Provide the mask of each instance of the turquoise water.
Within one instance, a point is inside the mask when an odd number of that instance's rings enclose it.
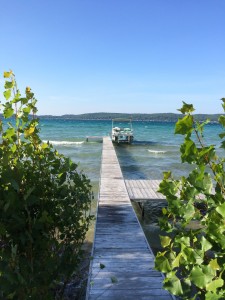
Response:
[[[126,179],[161,179],[163,171],[172,170],[176,177],[187,173],[190,167],[188,165],[180,163],[180,159],[179,148],[182,141],[182,136],[174,134],[174,123],[148,122],[133,122],[134,136],[134,143],[131,145],[116,145],[115,147],[122,170],[123,174]],[[98,183],[101,155],[101,150],[102,144],[98,142],[86,142],[86,136],[106,136],[110,134],[111,130],[111,121],[85,121],[69,120],[41,119],[40,123],[41,129],[41,138],[44,140],[49,140],[54,146],[58,150],[79,164],[79,169],[85,171],[94,184]],[[209,124],[204,131],[207,138],[207,142],[215,144],[219,149],[219,142],[218,134],[222,130],[218,124]]]

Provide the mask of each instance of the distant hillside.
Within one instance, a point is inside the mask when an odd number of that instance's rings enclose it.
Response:
[[[179,119],[178,118],[182,117],[182,114],[166,113],[143,114],[136,114],[114,113],[110,113],[101,112],[97,113],[89,113],[76,115],[68,114],[60,116],[50,116],[52,115],[38,116],[41,118],[67,119],[82,120],[110,120],[114,118],[132,118],[132,120],[137,121],[158,121],[171,122],[175,122]],[[207,118],[211,120],[212,122],[216,122],[221,114],[195,114],[195,118],[199,121],[203,121],[207,119]]]
[[[169,113],[165,113],[143,114],[136,114],[114,113],[110,113],[101,112],[97,113],[89,113],[76,115],[70,114],[68,114],[60,116],[46,115],[42,115],[38,116],[39,118],[52,119],[61,119],[82,120],[111,120],[115,118],[130,118],[134,121],[140,121],[171,122],[175,122],[179,119],[178,118],[182,117],[182,114]],[[211,119],[211,122],[218,122],[218,117],[222,114],[195,114],[195,119],[199,121],[203,121],[207,119]],[[1,118],[3,114],[0,114]]]

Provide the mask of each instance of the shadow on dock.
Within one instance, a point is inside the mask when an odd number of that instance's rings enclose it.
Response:
[[[123,175],[126,179],[147,179],[147,176],[143,173],[141,168],[138,164],[134,157],[132,155],[132,149],[133,147],[147,145],[145,142],[140,142],[140,144],[135,144],[135,142],[130,145],[124,144],[114,144],[114,146],[120,165]]]
[[[159,236],[164,234],[161,230],[159,224],[159,219],[162,215],[162,209],[168,205],[164,200],[160,201],[159,200],[155,201],[150,200],[142,202],[140,207],[140,203],[131,201],[136,214],[142,227],[148,242],[155,256],[157,252],[162,250],[161,244]],[[136,141],[130,145],[124,144],[114,145],[123,175],[124,175],[125,179],[133,179],[137,180],[148,179],[146,175],[142,171],[134,157],[132,155],[132,151],[128,151],[132,149],[132,147],[150,145],[157,144],[150,141]],[[143,209],[145,213],[145,215],[143,219]]]

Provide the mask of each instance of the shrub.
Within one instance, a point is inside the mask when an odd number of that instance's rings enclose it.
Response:
[[[51,144],[42,142],[39,136],[36,102],[34,95],[29,87],[26,88],[25,96],[22,97],[16,83],[14,74],[10,71],[4,73],[5,80],[5,101],[1,106],[3,113],[3,118],[0,122],[0,226],[0,297],[6,299],[53,299],[55,286],[60,282],[66,284],[72,273],[77,269],[82,256],[82,246],[91,218],[89,211],[91,199],[91,187],[89,179],[82,173],[78,173],[76,164],[53,149]],[[60,292],[63,293],[63,286]]]
[[[160,185],[160,192],[165,195],[168,203],[168,208],[163,210],[163,216],[161,220],[161,228],[168,233],[161,237],[161,241],[163,248],[163,252],[158,253],[156,259],[156,268],[166,274],[166,278],[164,282],[164,288],[168,290],[175,295],[181,296],[182,299],[206,299],[208,300],[225,299],[225,204],[225,188],[224,157],[219,157],[216,153],[215,145],[205,145],[203,134],[204,127],[207,122],[201,124],[195,121],[192,113],[194,109],[192,105],[184,103],[180,111],[185,115],[177,121],[174,133],[184,135],[184,141],[180,148],[182,162],[193,164],[195,167],[187,177],[182,177],[178,180],[174,179],[171,172],[165,172],[163,180]],[[225,116],[221,115],[218,120],[224,131],[225,125]],[[219,135],[222,140],[221,148],[225,148],[225,131]],[[223,98],[223,108],[225,111],[225,98]]]

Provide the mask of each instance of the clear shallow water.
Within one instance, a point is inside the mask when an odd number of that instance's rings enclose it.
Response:
[[[174,135],[175,123],[147,122],[133,122],[134,136],[134,143],[131,145],[115,145],[115,147],[122,171],[125,179],[162,179],[164,171],[172,171],[176,177],[187,174],[190,169],[189,165],[180,163],[180,154],[179,149],[183,139],[181,135]],[[88,175],[92,183],[95,199],[97,199],[100,170],[102,143],[98,142],[86,142],[86,136],[106,136],[110,134],[111,130],[111,121],[88,121],[66,120],[40,119],[41,133],[42,140],[49,140],[59,152],[69,157],[78,164],[78,168]],[[161,209],[164,203],[154,202],[144,204],[146,215],[145,220],[141,220],[140,212],[138,206],[134,203],[134,208],[140,220],[148,240],[154,252],[160,248],[159,236],[160,230],[157,222],[157,218],[161,213]],[[218,135],[222,130],[218,124],[208,124],[205,130],[205,135],[207,138],[207,143],[215,144],[221,154],[224,155],[223,150],[219,149],[220,141]]]

